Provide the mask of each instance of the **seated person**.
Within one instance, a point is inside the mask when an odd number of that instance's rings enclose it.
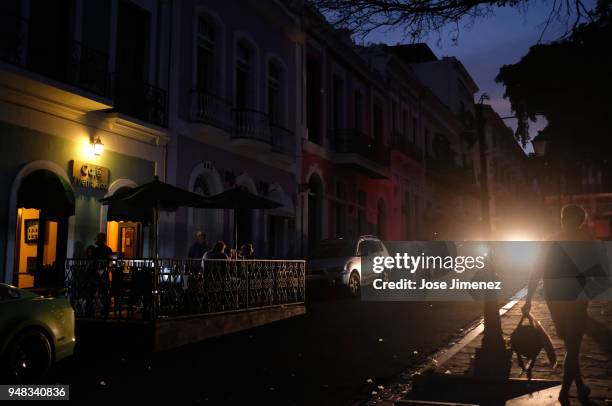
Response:
[[[217,241],[214,245],[212,249],[204,254],[203,259],[203,260],[214,259],[223,259],[227,260],[228,258],[227,254],[225,252],[226,248],[226,244],[222,241]]]
[[[242,245],[240,250],[238,254],[238,259],[254,259],[254,249],[252,243],[246,243]]]

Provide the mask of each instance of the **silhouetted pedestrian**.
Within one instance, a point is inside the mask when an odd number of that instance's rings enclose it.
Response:
[[[559,395],[559,401],[563,404],[569,404],[569,391],[573,382],[576,383],[579,399],[587,400],[591,389],[584,383],[580,370],[579,356],[581,343],[586,329],[588,302],[585,298],[577,300],[581,287],[581,277],[580,272],[572,260],[564,251],[560,244],[551,243],[541,256],[530,279],[526,301],[522,309],[524,314],[529,314],[531,307],[531,302],[540,279],[543,279],[544,295],[558,336],[563,339],[567,352],[564,364],[564,370],[562,386]],[[562,209],[561,216],[562,231],[548,238],[549,241],[582,241],[591,239],[586,229],[585,224],[587,216],[583,208],[576,205],[567,205]]]

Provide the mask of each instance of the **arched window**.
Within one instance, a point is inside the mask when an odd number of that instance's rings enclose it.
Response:
[[[283,65],[278,61],[272,58],[268,63],[267,94],[267,112],[269,116],[271,125],[276,126],[284,127],[286,123],[286,99],[285,95],[286,89],[286,71]]]
[[[196,89],[201,92],[217,95],[220,93],[221,75],[221,62],[222,58],[221,53],[223,44],[222,37],[222,31],[216,20],[206,13],[202,13],[198,16],[197,25],[197,39],[196,62]]]
[[[252,43],[244,39],[239,39],[236,44],[235,77],[235,96],[234,94],[236,108],[241,109],[251,108],[256,108],[256,67],[256,50]]]

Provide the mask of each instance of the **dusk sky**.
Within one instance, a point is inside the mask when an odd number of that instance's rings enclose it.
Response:
[[[495,83],[494,79],[501,66],[518,62],[528,51],[530,46],[538,42],[551,6],[548,1],[533,4],[525,13],[512,8],[498,8],[492,16],[479,20],[470,28],[462,23],[457,44],[453,43],[450,28],[440,36],[436,33],[430,34],[427,42],[437,56],[455,56],[464,64],[480,88],[480,92],[486,92],[491,98],[490,103],[502,117],[512,116],[509,100],[503,99],[504,87]],[[381,42],[392,44],[406,42],[400,32],[376,32],[367,37],[366,42]],[[549,25],[542,41],[549,41],[559,37],[563,32],[564,27],[559,22]],[[536,123],[530,123],[531,137],[535,136],[538,130],[545,126],[545,122],[541,119]],[[506,120],[507,124],[515,129],[515,120]],[[589,1],[584,4],[589,6],[595,2]]]

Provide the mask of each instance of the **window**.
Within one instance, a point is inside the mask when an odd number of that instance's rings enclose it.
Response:
[[[363,95],[360,91],[355,91],[354,96],[354,113],[355,129],[362,131],[364,127],[363,117],[364,115],[364,104]]]
[[[375,103],[373,110],[373,117],[374,137],[381,141],[383,140],[385,128],[384,130],[384,115],[383,108],[379,105]]]
[[[321,64],[319,58],[310,52],[307,56],[306,76],[307,116],[308,137],[310,141],[321,144],[322,140],[321,127]]]
[[[218,30],[216,26],[207,15],[203,14],[198,17],[197,42],[197,53],[196,84],[197,90],[209,93],[215,93],[213,89],[218,81],[216,77],[218,68],[217,66]]]
[[[278,62],[270,61],[268,65],[268,94],[267,92],[268,101],[267,105],[269,118],[272,125],[284,126],[285,122],[284,89],[284,69]]]
[[[254,104],[255,98],[254,92],[255,88],[255,53],[253,48],[247,41],[240,41],[237,43],[236,54],[236,70],[235,75],[236,80],[235,89],[235,103],[237,108],[241,109],[248,108],[252,108]]]
[[[342,79],[338,76],[334,75],[333,80],[333,112],[332,123],[335,129],[339,129],[344,127],[343,119],[344,111],[344,83]]]

